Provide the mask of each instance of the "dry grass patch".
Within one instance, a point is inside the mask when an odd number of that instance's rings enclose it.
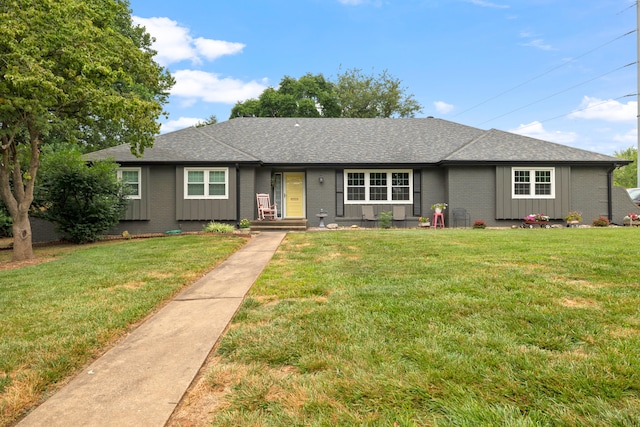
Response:
[[[582,298],[564,298],[561,300],[561,304],[566,307],[577,308],[599,308],[599,304],[592,299]]]
[[[635,230],[543,230],[539,233],[516,229],[498,232],[453,230],[424,234],[412,230],[297,234],[287,236],[286,249],[271,263],[249,293],[250,303],[243,306],[217,348],[218,366],[208,368],[212,375],[220,375],[217,390],[225,394],[207,422],[215,426],[368,425],[410,426],[435,425],[633,425],[640,417],[640,372],[640,329],[634,321],[640,301],[636,278],[640,257],[626,249],[628,239],[640,236]]]
[[[55,257],[40,257],[32,259],[21,261],[6,261],[0,262],[0,271],[9,270],[27,267],[49,262],[50,262],[56,259]]]
[[[164,304],[190,281],[184,278],[200,277],[242,245],[246,240],[235,237],[204,235],[186,235],[153,239],[123,240],[93,244],[36,248],[38,260],[53,258],[51,262],[2,271],[0,275],[0,409],[0,426],[10,425],[28,408],[63,385],[83,366],[100,355],[132,328]]]

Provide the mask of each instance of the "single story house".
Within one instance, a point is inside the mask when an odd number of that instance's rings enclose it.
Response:
[[[153,147],[146,149],[142,158],[133,157],[127,144],[87,154],[87,160],[112,158],[121,165],[118,176],[134,190],[126,215],[115,232],[148,233],[179,229],[187,231],[199,230],[209,221],[236,223],[243,218],[257,220],[256,193],[268,193],[277,207],[279,219],[307,219],[309,226],[318,226],[321,209],[328,214],[324,222],[347,226],[361,223],[363,206],[373,206],[376,213],[391,211],[394,206],[404,207],[409,225],[415,225],[419,217],[433,215],[431,204],[444,201],[450,207],[445,212],[446,226],[452,225],[450,212],[455,208],[466,208],[471,223],[480,218],[489,226],[520,225],[525,215],[539,213],[549,215],[552,221],[562,222],[569,211],[582,211],[586,224],[602,215],[621,225],[624,215],[635,208],[624,189],[612,186],[614,168],[630,163],[622,159],[493,129],[484,130],[432,117],[404,119],[260,118],[244,117],[202,127],[193,127],[157,136]]]

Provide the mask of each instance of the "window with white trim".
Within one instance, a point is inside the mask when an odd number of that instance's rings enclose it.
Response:
[[[512,167],[512,198],[555,198],[555,168],[534,168]]]
[[[412,170],[344,170],[345,178],[345,204],[369,203],[388,204],[405,204],[412,203]]]
[[[128,198],[133,199],[141,199],[141,168],[117,168],[117,179],[124,185],[129,188],[129,192]]]
[[[185,199],[228,199],[228,168],[185,168],[184,173],[184,189]]]

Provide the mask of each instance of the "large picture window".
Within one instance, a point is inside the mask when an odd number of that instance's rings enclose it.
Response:
[[[512,198],[555,198],[555,168],[530,168],[514,167],[512,170]]]
[[[390,204],[405,204],[412,203],[412,183],[410,170],[345,170],[345,204],[367,203]]]
[[[208,168],[185,168],[185,190],[184,194],[186,199],[228,199],[228,168],[218,168],[214,169]]]
[[[128,198],[133,199],[141,199],[141,168],[119,168],[117,171],[117,177],[120,182],[124,185],[129,188],[129,193]]]

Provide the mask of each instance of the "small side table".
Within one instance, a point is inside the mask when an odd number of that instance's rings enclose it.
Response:
[[[434,213],[433,217],[433,221],[432,221],[434,229],[438,229],[437,228],[440,222],[441,229],[445,227],[444,221],[444,217],[443,213],[439,212],[441,213]]]

